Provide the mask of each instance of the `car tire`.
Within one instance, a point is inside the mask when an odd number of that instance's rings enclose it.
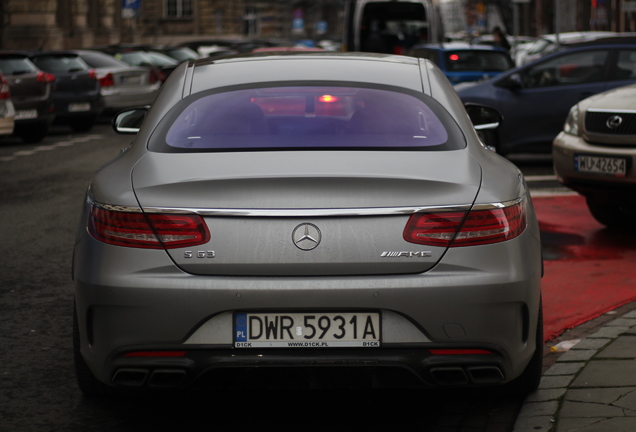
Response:
[[[630,227],[633,220],[619,205],[606,202],[597,202],[590,198],[586,198],[587,207],[595,220],[609,228],[626,228]]]
[[[48,131],[48,127],[44,125],[33,125],[19,132],[19,135],[23,142],[27,144],[36,144],[42,141],[45,137]]]
[[[113,395],[113,389],[98,381],[88,366],[81,353],[80,346],[81,346],[76,307],[74,303],[73,310],[73,352],[75,375],[78,386],[85,396],[92,397],[101,397]]]
[[[524,396],[536,390],[539,386],[543,372],[543,320],[542,303],[540,303],[536,334],[535,339],[536,346],[535,351],[528,364],[520,376],[515,379],[508,384],[508,388],[510,393],[521,396]]]
[[[90,131],[93,127],[97,119],[93,116],[91,117],[84,117],[76,119],[69,121],[69,125],[73,131],[77,133]]]

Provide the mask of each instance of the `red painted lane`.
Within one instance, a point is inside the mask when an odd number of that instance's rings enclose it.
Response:
[[[594,220],[586,207],[584,198],[580,196],[557,196],[533,198],[540,226],[544,252],[545,273],[542,283],[545,329],[545,341],[553,339],[567,330],[623,305],[636,300],[636,232],[610,231]]]

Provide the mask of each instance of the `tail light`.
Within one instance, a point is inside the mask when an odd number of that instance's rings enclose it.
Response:
[[[149,83],[152,84],[156,83],[159,79],[158,75],[155,69],[153,67],[149,72]]]
[[[95,80],[97,80],[97,74],[95,70],[94,69],[90,69],[89,72],[89,78]]]
[[[148,214],[113,211],[93,206],[91,210],[91,214],[88,225],[88,229],[92,236],[101,241],[110,244],[120,246],[151,249],[176,248],[193,246],[207,243],[210,238],[209,232],[201,216],[195,215],[180,215]]]
[[[114,86],[114,78],[112,74],[113,73],[108,73],[108,74],[99,79],[100,88],[101,87],[107,87]]]
[[[0,99],[10,99],[10,88],[8,83],[5,78],[0,76]]]
[[[408,242],[433,246],[450,247],[485,245],[509,240],[519,236],[526,228],[526,215],[524,203],[520,202],[507,207],[479,210],[415,214],[410,217],[403,234],[404,238]]]
[[[37,76],[37,81],[41,83],[50,83],[54,82],[56,78],[55,77],[54,75],[46,72],[40,71]]]

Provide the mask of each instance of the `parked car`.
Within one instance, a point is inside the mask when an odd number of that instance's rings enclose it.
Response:
[[[5,136],[10,135],[13,133],[15,122],[14,118],[15,116],[15,109],[11,99],[10,87],[8,82],[0,72],[0,136]]]
[[[570,48],[574,44],[579,44],[584,42],[593,41],[597,39],[603,39],[621,35],[621,33],[605,31],[588,31],[586,32],[567,32],[558,34],[549,34],[541,36],[526,49],[524,55],[518,59],[518,66],[526,64],[552,53]]]
[[[560,182],[585,196],[589,210],[597,221],[611,228],[632,229],[636,213],[636,171],[633,164],[636,159],[636,84],[607,91],[583,100],[572,107],[565,123],[563,130],[555,139],[553,147],[554,167],[557,177]]]
[[[27,53],[20,52],[2,51],[0,55],[0,71],[9,84],[9,89],[11,93],[11,101],[15,108],[14,123],[14,133],[26,143],[36,143],[41,141],[46,135],[55,115],[52,99],[52,90],[55,77],[51,74],[42,71],[29,60]]]
[[[351,379],[374,376],[374,385],[444,387],[508,385],[522,394],[537,388],[542,372],[541,254],[540,233],[528,190],[518,167],[482,146],[464,108],[447,79],[432,63],[414,58],[364,54],[287,52],[282,55],[258,55],[182,63],[166,82],[152,108],[122,111],[113,121],[116,132],[137,134],[130,148],[95,174],[85,201],[74,249],[75,313],[73,332],[76,373],[80,389],[88,395],[104,394],[115,388],[182,388],[209,380],[234,386],[275,368],[311,373],[318,381],[326,365],[330,374],[345,371]]]
[[[51,74],[55,77],[55,85],[53,89],[53,99],[55,110],[55,123],[67,125],[77,132],[85,132],[91,129],[104,108],[97,76],[95,70],[90,68],[76,53],[69,51],[46,51],[31,54],[30,57],[34,64],[44,71]]]
[[[74,53],[81,57],[84,62],[96,71],[105,111],[117,111],[128,107],[152,104],[161,86],[161,82],[153,71],[148,68],[130,65],[102,52],[89,50],[75,50]]]
[[[461,84],[455,88],[464,103],[475,103],[488,106],[500,112],[504,119],[501,127],[489,134],[486,144],[496,148],[501,155],[516,152],[551,152],[552,142],[561,130],[570,107],[584,98],[603,91],[636,82],[636,37],[606,42],[598,41],[547,56],[533,63],[510,70],[492,79],[475,84]]]
[[[168,77],[180,62],[168,56],[159,53],[148,51],[134,50],[132,51],[122,50],[111,54],[115,57],[115,58],[133,66],[141,66],[154,68],[161,82],[165,82]]]
[[[509,54],[502,49],[489,45],[475,45],[459,42],[440,44],[425,44],[414,46],[409,55],[428,59],[440,67],[452,84],[457,84],[461,82],[477,81],[491,78],[515,66]]]

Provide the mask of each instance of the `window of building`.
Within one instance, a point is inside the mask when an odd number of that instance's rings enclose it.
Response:
[[[193,4],[192,0],[165,0],[165,18],[191,18],[193,15]]]

